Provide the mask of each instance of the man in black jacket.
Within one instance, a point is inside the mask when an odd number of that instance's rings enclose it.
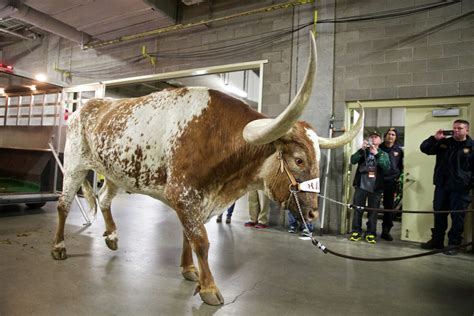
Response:
[[[394,196],[400,183],[400,176],[403,170],[403,158],[404,154],[402,149],[399,144],[399,133],[395,128],[391,127],[386,132],[384,135],[384,141],[379,148],[386,152],[390,161],[390,168],[384,175],[384,180],[383,203],[384,209],[388,209],[392,210],[394,207]],[[390,212],[384,212],[383,217],[381,238],[390,241],[394,240],[390,233],[393,223],[394,213]]]
[[[427,242],[420,245],[424,249],[442,249],[444,246],[444,238],[448,223],[447,217],[449,213],[436,213],[437,211],[446,210],[463,210],[467,209],[470,203],[470,190],[473,186],[474,182],[474,141],[468,136],[469,128],[469,122],[462,120],[456,120],[453,124],[453,137],[446,137],[441,129],[420,144],[420,150],[427,155],[436,155],[436,162],[433,181],[435,186],[433,208],[435,212],[434,217],[434,228],[432,228],[432,238]],[[462,241],[462,237],[464,226],[465,212],[451,212],[452,226],[448,233],[448,246],[460,245]],[[445,254],[452,255],[457,254],[457,250],[453,249],[445,252]]]
[[[389,159],[387,154],[379,148],[381,142],[381,138],[379,132],[372,132],[369,136],[368,140],[364,140],[361,148],[351,156],[351,164],[356,164],[358,165],[353,184],[355,188],[353,200],[353,205],[361,207],[366,207],[366,201],[369,208],[380,208],[381,195],[383,191],[383,180],[384,172],[388,170],[390,165]],[[358,241],[362,239],[362,219],[364,208],[355,208],[352,226],[352,231],[349,239],[352,241]],[[371,244],[376,244],[377,211],[373,210],[367,210],[368,218],[365,240]]]

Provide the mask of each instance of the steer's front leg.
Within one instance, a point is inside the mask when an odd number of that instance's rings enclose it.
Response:
[[[184,234],[187,238],[198,259],[199,271],[199,283],[196,289],[195,294],[199,293],[202,300],[209,305],[220,305],[224,303],[224,299],[216,285],[209,267],[208,260],[209,243],[206,230],[204,224],[199,221],[199,222],[195,219],[190,219],[185,216],[180,216],[184,230]],[[183,249],[183,256],[185,252],[185,249]],[[185,247],[185,242],[182,243]]]
[[[209,243],[206,230],[204,224],[200,223],[197,228],[191,232],[189,238],[192,248],[197,255],[199,267],[199,284],[196,289],[195,293],[199,293],[202,300],[206,303],[212,305],[219,305],[224,303],[224,299],[216,285],[209,267],[208,260]]]

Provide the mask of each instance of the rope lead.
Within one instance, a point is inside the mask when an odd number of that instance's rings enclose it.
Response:
[[[454,213],[465,213],[474,212],[474,209],[458,210],[450,210],[428,211],[420,211],[406,210],[388,209],[378,208],[374,208],[343,203],[319,194],[319,197],[323,198],[336,204],[344,206],[351,209],[365,210],[370,211],[375,211],[383,213],[387,213],[394,212],[399,213],[422,214],[429,214]]]

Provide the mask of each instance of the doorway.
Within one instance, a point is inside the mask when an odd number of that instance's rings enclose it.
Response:
[[[363,132],[345,151],[345,159],[346,163],[344,184],[345,188],[344,202],[351,203],[353,191],[352,181],[355,171],[354,166],[350,165],[350,155],[359,149],[365,135],[375,130],[384,133],[388,127],[395,127],[401,134],[401,144],[404,151],[404,163],[402,199],[400,203],[402,209],[409,210],[431,211],[434,187],[432,181],[435,160],[435,156],[427,156],[420,152],[419,147],[422,141],[432,135],[439,129],[451,129],[453,121],[457,119],[466,119],[473,123],[473,113],[471,109],[474,105],[474,97],[454,97],[446,98],[403,100],[367,101],[362,102],[366,113]],[[421,242],[428,241],[432,235],[430,229],[433,225],[433,214],[411,214],[403,213],[400,219],[401,223],[395,231],[397,235],[391,234],[398,240]],[[472,215],[467,213],[464,239],[468,241],[472,240]],[[351,216],[350,210],[342,218],[346,220],[341,227],[341,234],[350,232]],[[347,107],[348,111],[347,117],[353,116],[353,112],[357,107],[356,102],[349,102]],[[347,129],[352,123],[348,121],[346,125]]]

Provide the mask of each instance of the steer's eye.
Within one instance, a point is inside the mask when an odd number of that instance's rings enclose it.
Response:
[[[304,165],[303,164],[303,160],[300,158],[296,158],[295,161],[298,166]]]

